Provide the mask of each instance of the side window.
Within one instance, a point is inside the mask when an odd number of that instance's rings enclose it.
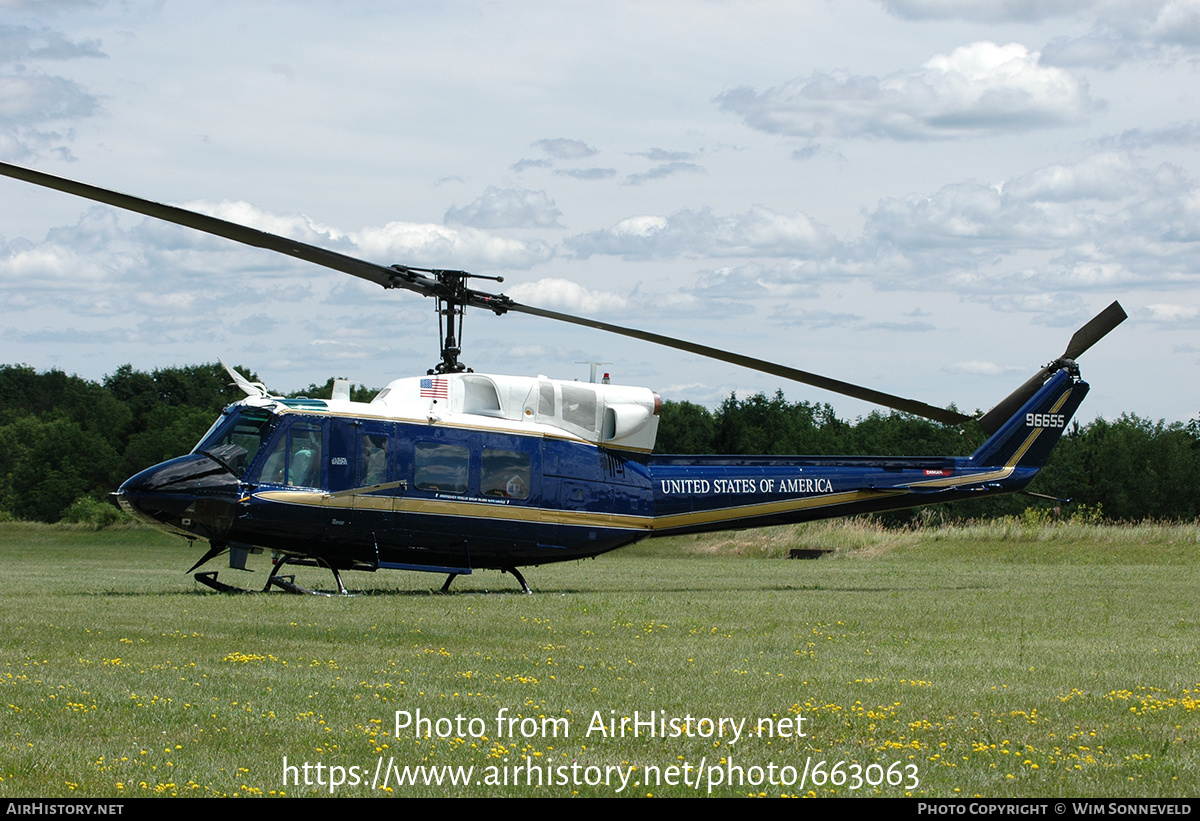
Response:
[[[320,424],[295,423],[279,438],[260,471],[260,482],[300,487],[320,487],[323,452],[323,434]]]
[[[484,448],[482,456],[482,476],[481,491],[482,495],[520,499],[527,498],[529,494],[531,465],[529,455],[525,453],[505,450],[494,450]]]
[[[415,484],[417,488],[427,490],[460,493],[467,493],[468,485],[469,452],[466,447],[454,445],[420,442],[415,445]]]
[[[291,444],[287,484],[292,486],[315,487],[320,486],[323,446],[321,426],[307,423],[300,423],[292,426],[290,432]]]
[[[561,388],[562,396],[562,418],[567,422],[590,431],[596,430],[596,394],[593,388],[580,386],[563,384]]]
[[[361,487],[385,483],[387,479],[387,456],[388,440],[387,436],[380,434],[368,434],[362,436],[359,458],[358,481],[357,486]]]
[[[539,415],[547,417],[555,417],[555,394],[553,382],[544,381],[539,383],[539,406],[538,411]]]

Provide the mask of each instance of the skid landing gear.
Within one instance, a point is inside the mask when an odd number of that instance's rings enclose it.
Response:
[[[522,574],[514,567],[502,568],[500,572],[512,574],[521,586],[523,593],[531,595],[532,592]],[[439,592],[443,594],[449,593],[450,587],[454,580],[460,574],[454,573],[449,573]]]
[[[346,588],[337,568],[326,565],[333,573],[338,589],[337,594],[311,590],[295,583],[295,575],[280,576],[279,572],[288,561],[286,557],[275,564],[261,592],[268,592],[274,585],[287,593],[324,596],[328,597],[353,595]],[[255,592],[217,581],[218,571],[194,573],[195,580],[219,592],[226,593],[248,593]]]
[[[283,557],[273,568],[263,589],[265,593],[274,585],[287,592],[297,594],[318,595],[330,597],[337,595],[345,596],[351,595],[346,588],[337,568],[327,565],[334,575],[338,590],[337,594],[311,590],[295,583],[295,575],[282,576],[278,573],[289,560]]]
[[[523,593],[531,596],[532,592],[523,576],[516,567],[511,567],[509,568],[502,568],[502,572],[510,573],[520,583]]]

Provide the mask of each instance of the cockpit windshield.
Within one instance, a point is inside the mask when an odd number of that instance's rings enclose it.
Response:
[[[250,460],[257,452],[271,428],[272,415],[262,408],[234,408],[218,420],[192,452],[208,455],[242,478]]]

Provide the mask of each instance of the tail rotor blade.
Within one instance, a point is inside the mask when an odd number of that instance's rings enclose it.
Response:
[[[979,419],[980,426],[989,435],[993,434],[1010,418],[1040,389],[1047,379],[1068,361],[1073,361],[1128,317],[1118,301],[1114,302],[1074,333],[1062,356],[1044,367]]]
[[[1118,301],[1114,302],[1077,331],[1072,337],[1063,355],[1065,359],[1075,359],[1126,319],[1127,315]]]

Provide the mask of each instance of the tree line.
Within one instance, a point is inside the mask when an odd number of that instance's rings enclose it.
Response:
[[[56,522],[82,509],[94,511],[123,480],[146,467],[189,452],[227,404],[243,397],[219,363],[141,371],[126,364],[96,383],[55,369],[40,373],[25,365],[0,365],[0,518]],[[663,403],[656,453],[887,455],[908,456],[969,455],[986,437],[970,423],[961,430],[901,413],[875,412],[852,421],[839,419],[828,404],[786,401],[781,392],[773,396],[727,397],[715,411],[687,401]],[[1058,497],[1068,497],[1112,519],[1193,519],[1200,516],[1200,421],[1167,424],[1125,415],[1116,420],[1072,425],[1030,490]],[[969,518],[1018,513],[1030,504],[1030,498],[1009,496],[955,504],[948,515]],[[329,397],[333,378],[321,385],[313,384],[290,396]],[[377,390],[357,387],[351,398],[367,402]]]

